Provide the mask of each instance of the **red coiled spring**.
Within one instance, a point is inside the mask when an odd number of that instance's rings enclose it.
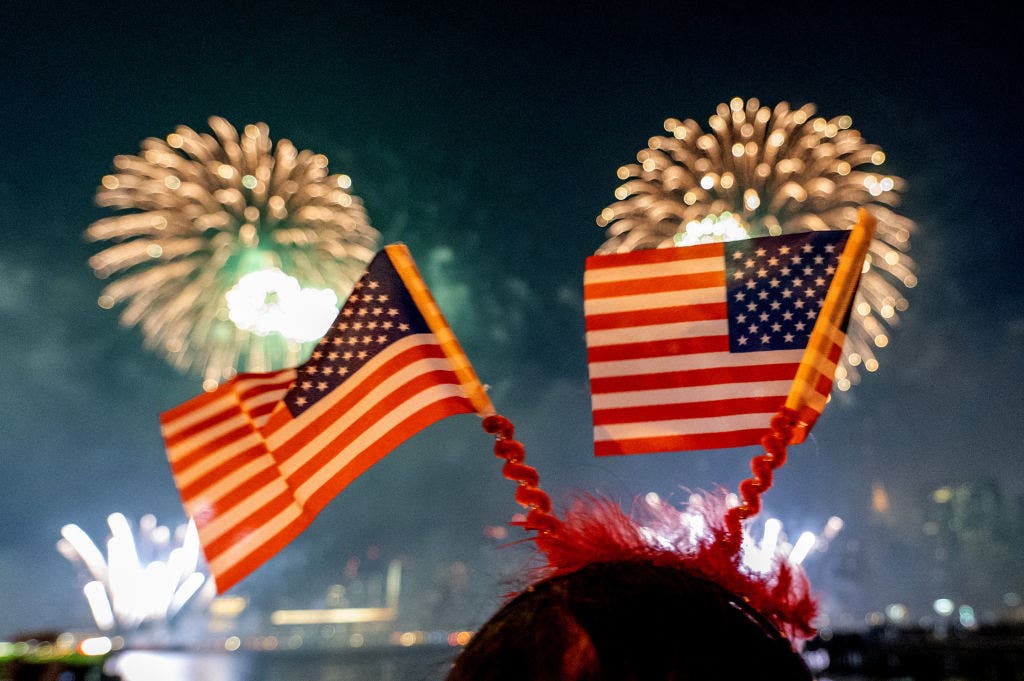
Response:
[[[756,515],[761,511],[761,495],[772,486],[774,470],[785,464],[787,457],[787,445],[793,441],[794,431],[799,424],[796,411],[784,407],[770,422],[770,431],[763,436],[760,441],[766,453],[755,457],[750,461],[753,477],[743,480],[739,486],[741,504],[728,510],[725,517],[728,545],[733,555],[737,557],[742,540],[742,522]]]
[[[515,494],[516,501],[525,508],[529,509],[523,524],[524,529],[537,531],[538,535],[535,539],[540,545],[551,537],[561,526],[561,521],[551,513],[551,501],[547,494],[538,487],[539,477],[536,469],[524,463],[525,451],[522,443],[514,439],[514,426],[508,419],[500,415],[491,415],[483,419],[483,427],[486,432],[494,434],[496,439],[494,450],[496,456],[506,461],[502,472],[505,477],[518,483],[518,487]]]

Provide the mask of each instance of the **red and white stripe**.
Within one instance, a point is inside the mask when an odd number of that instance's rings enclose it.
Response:
[[[681,248],[646,250],[587,258],[584,292],[589,369],[593,407],[595,454],[604,455],[723,448],[756,444],[776,412],[784,405],[803,355],[803,349],[729,353],[724,250],[722,242]]]
[[[212,393],[201,395],[160,416],[173,472],[187,511],[194,517],[210,570],[221,593],[245,577],[303,531],[328,502],[362,472],[418,431],[446,416],[475,411],[435,335],[429,333],[406,336],[388,347],[300,416],[293,418],[282,400],[296,374],[294,369],[268,374],[239,375]]]
[[[799,444],[816,422],[828,401],[838,364],[842,356],[842,349],[846,336],[845,332],[837,325],[846,312],[836,306],[826,305],[816,324],[804,354],[801,366],[796,375],[789,395],[786,401],[786,406],[795,412],[803,427],[796,432],[792,444]],[[839,320],[829,315],[841,313]],[[852,300],[852,291],[849,296]]]

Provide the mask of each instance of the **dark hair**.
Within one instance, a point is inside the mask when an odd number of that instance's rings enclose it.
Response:
[[[673,681],[737,679],[806,680],[813,678],[802,659],[778,630],[742,600],[716,584],[682,569],[637,561],[590,564],[574,572],[538,582],[507,604],[480,629],[457,659],[446,681]]]

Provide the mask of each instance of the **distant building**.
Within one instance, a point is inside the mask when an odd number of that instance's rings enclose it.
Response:
[[[277,610],[271,613],[270,622],[277,632],[278,639],[295,643],[294,647],[302,646],[327,647],[361,647],[365,645],[384,645],[390,642],[398,614],[402,570],[401,563],[396,560],[389,563],[383,579],[376,575],[353,579],[347,586],[336,584],[330,586],[324,599],[325,607],[319,608]]]
[[[923,504],[924,516],[921,531],[928,560],[927,582],[936,598],[948,598],[978,612],[982,622],[1005,618],[1004,594],[1018,591],[1022,585],[1019,567],[1021,555],[1020,542],[1014,542],[1014,525],[1006,513],[1001,486],[994,478],[953,483],[930,490]]]

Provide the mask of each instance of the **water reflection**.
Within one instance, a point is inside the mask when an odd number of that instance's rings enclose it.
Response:
[[[353,651],[223,652],[148,651],[140,650],[124,651],[108,661],[106,672],[127,681],[430,681],[443,679],[455,653],[450,647],[419,646],[415,648],[395,648]]]

